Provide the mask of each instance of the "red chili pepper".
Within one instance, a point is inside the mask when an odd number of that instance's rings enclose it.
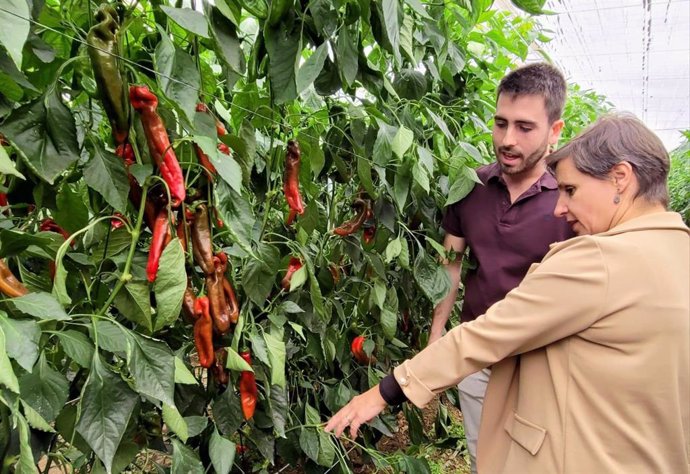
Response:
[[[194,323],[198,318],[195,308],[196,298],[192,289],[190,281],[188,279],[186,288],[183,296],[182,305],[182,312],[186,320],[190,323]]]
[[[238,444],[236,446],[236,453],[238,454],[242,454],[248,451],[248,447],[246,445]]]
[[[147,276],[149,282],[154,282],[156,278],[159,265],[159,261],[163,251],[170,239],[169,224],[167,210],[164,208],[159,211],[154,224],[153,233],[153,237],[151,242],[146,270]]]
[[[214,273],[206,276],[206,285],[210,304],[214,327],[220,334],[224,334],[229,331],[231,322],[230,318],[229,309],[225,296],[224,281],[225,279],[220,261],[217,257],[213,258],[215,268]]]
[[[357,211],[357,214],[351,219],[333,230],[334,233],[340,236],[346,236],[351,234],[360,229],[368,217],[370,212],[370,204],[368,200],[358,198],[353,201],[352,207]]]
[[[239,306],[235,292],[229,280],[224,275],[223,280],[223,286],[225,298],[227,305],[227,310],[229,317],[231,323],[236,324],[239,318]],[[221,251],[214,256],[219,259],[222,274],[225,275],[227,269],[228,259],[226,254]]]
[[[296,214],[302,215],[305,211],[300,192],[299,181],[299,174],[301,159],[301,152],[297,140],[290,140],[288,143],[285,161],[284,180],[283,187],[286,200],[290,209],[290,217],[287,218],[291,224]]]
[[[221,385],[227,385],[229,381],[229,372],[226,368],[227,354],[227,348],[221,348],[216,351],[215,356],[215,362],[212,368],[212,373],[217,383]]]
[[[239,389],[242,409],[245,419],[248,420],[252,418],[256,407],[258,396],[258,391],[254,373],[250,371],[242,371],[240,375]],[[249,351],[244,351],[239,354],[251,367],[252,364],[251,357]]]
[[[163,123],[156,110],[158,103],[157,97],[145,86],[130,86],[130,100],[133,108],[140,113],[143,127],[146,135],[150,153],[153,159],[160,170],[162,176],[169,188],[173,207],[177,207],[185,198],[184,176],[176,156],[171,146],[167,132]]]
[[[49,218],[45,218],[41,223],[39,227],[40,231],[46,231],[58,233],[62,235],[65,240],[69,239],[71,234],[58,225],[53,219]],[[72,242],[72,246],[75,244]]]
[[[367,365],[372,362],[372,357],[368,356],[364,350],[363,345],[366,339],[365,337],[360,335],[354,338],[351,344],[351,351],[355,359],[362,364]]]
[[[7,194],[5,193],[0,193],[0,206],[8,206]]]
[[[369,244],[374,240],[376,232],[376,228],[375,224],[365,228],[363,232],[362,237],[363,243],[367,245]]]
[[[213,326],[210,314],[209,305],[209,300],[205,295],[196,299],[195,304],[195,312],[197,316],[197,320],[194,324],[194,339],[199,359],[200,365],[205,368],[209,368],[213,365],[215,358],[213,347]]]
[[[291,257],[288,265],[286,274],[281,281],[281,285],[283,289],[288,290],[290,289],[291,279],[294,273],[301,268],[303,264],[300,259],[295,257]]]
[[[125,224],[124,220],[126,220],[125,216],[118,212],[114,212],[114,216],[117,216],[111,219],[111,229],[114,230],[118,229],[124,226]]]

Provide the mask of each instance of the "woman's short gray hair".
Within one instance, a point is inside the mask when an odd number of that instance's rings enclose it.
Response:
[[[661,140],[637,118],[631,114],[611,114],[602,117],[567,144],[546,157],[547,164],[554,170],[559,161],[568,157],[572,159],[577,170],[599,179],[606,179],[608,174],[615,165],[623,161],[628,162],[632,167],[639,185],[636,197],[640,196],[652,203],[659,203],[668,206],[668,195],[667,178],[670,166],[669,156]]]

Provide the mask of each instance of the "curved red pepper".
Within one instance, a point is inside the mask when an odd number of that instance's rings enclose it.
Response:
[[[333,230],[336,235],[343,236],[349,235],[359,230],[370,215],[370,204],[368,200],[358,198],[353,201],[352,207],[356,210],[357,214],[351,219],[345,222]]]
[[[297,214],[301,215],[305,212],[299,186],[299,174],[301,159],[301,152],[297,140],[290,140],[288,143],[285,161],[283,190],[286,200],[290,209],[290,214],[286,223],[291,224]]]
[[[295,257],[291,257],[288,265],[286,274],[281,281],[281,285],[283,289],[288,290],[290,289],[291,279],[294,273],[301,268],[303,264],[300,259]]]
[[[197,316],[197,320],[194,324],[194,340],[199,359],[200,365],[205,368],[210,368],[213,364],[215,360],[215,356],[213,348],[213,326],[210,314],[209,305],[209,300],[205,295],[196,299],[195,304],[195,312]]]
[[[159,211],[155,220],[153,231],[153,237],[151,242],[146,270],[147,276],[149,282],[154,282],[156,278],[159,265],[159,261],[163,251],[170,239],[169,227],[167,210],[164,208]]]
[[[240,375],[239,387],[241,404],[244,417],[247,421],[252,418],[256,407],[258,396],[258,391],[254,373],[250,371],[242,371]],[[244,351],[239,354],[251,367],[252,364],[251,357],[249,351]]]
[[[236,324],[239,318],[239,306],[235,292],[229,280],[224,276],[223,281],[223,286],[225,298],[227,306],[227,310],[229,317],[231,323]],[[225,275],[227,269],[228,259],[226,254],[221,251],[216,254],[216,258],[218,258],[221,266],[222,274]]]
[[[133,108],[140,113],[150,152],[153,159],[161,171],[161,175],[169,187],[173,207],[179,206],[186,196],[183,173],[176,156],[171,146],[167,132],[163,123],[156,111],[158,103],[157,97],[145,86],[130,86],[130,100]]]
[[[360,335],[354,338],[351,344],[351,351],[355,359],[362,364],[368,364],[372,362],[372,358],[367,355],[363,348],[363,345],[366,339],[365,337]]]

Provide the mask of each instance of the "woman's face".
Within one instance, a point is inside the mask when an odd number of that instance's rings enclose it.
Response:
[[[614,198],[617,192],[615,183],[613,179],[598,179],[577,170],[571,158],[566,158],[558,162],[556,169],[556,177],[559,189],[559,198],[553,214],[558,217],[565,217],[577,235],[588,235],[600,233],[609,230],[618,206],[614,203]]]

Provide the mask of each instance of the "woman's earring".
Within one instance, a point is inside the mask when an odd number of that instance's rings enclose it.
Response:
[[[621,198],[620,200],[620,195],[618,190],[613,199],[613,203],[617,205],[618,203],[619,205]]]

